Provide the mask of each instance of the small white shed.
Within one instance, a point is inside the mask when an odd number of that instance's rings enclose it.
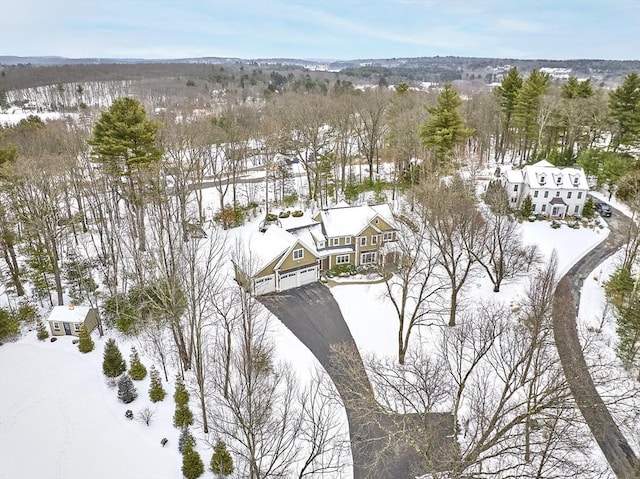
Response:
[[[89,333],[97,326],[97,315],[95,309],[87,306],[80,306],[71,304],[64,306],[55,306],[50,313],[48,320],[52,335],[57,336],[69,335],[78,336],[83,323]]]

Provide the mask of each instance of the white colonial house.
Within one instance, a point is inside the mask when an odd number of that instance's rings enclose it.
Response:
[[[563,218],[567,216],[581,216],[589,187],[584,171],[580,168],[567,167],[563,168],[557,167],[544,160],[517,170],[508,170],[502,174],[502,181],[507,190],[510,204],[513,209],[520,209],[525,198],[530,194],[532,201],[532,214],[549,216],[555,218]]]

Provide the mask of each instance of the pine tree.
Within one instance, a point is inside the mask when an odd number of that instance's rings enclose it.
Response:
[[[131,379],[126,373],[118,380],[118,398],[126,404],[130,403],[137,398],[137,391],[133,384]]]
[[[189,394],[184,383],[180,377],[177,377],[176,382],[176,387],[174,395],[174,399],[176,406],[173,423],[175,428],[182,428],[192,424],[193,422],[193,415],[189,407]]]
[[[438,96],[436,106],[427,109],[431,115],[426,122],[420,127],[419,134],[424,145],[432,150],[438,167],[445,170],[448,168],[452,153],[455,146],[463,142],[471,135],[472,131],[465,128],[462,117],[458,109],[462,102],[457,92],[450,84],[446,84]]]
[[[155,403],[161,401],[165,398],[166,394],[165,390],[163,388],[160,376],[155,366],[152,366],[150,372],[150,377],[151,381],[150,385],[149,394],[151,401]]]
[[[37,326],[37,339],[43,341],[50,337],[49,331],[42,320],[39,320]]]
[[[232,474],[234,470],[233,460],[227,449],[226,445],[222,440],[217,440],[210,463],[210,470],[219,477],[226,477]]]
[[[187,390],[183,380],[178,376],[176,378],[176,386],[174,394],[174,400],[177,405],[188,405],[189,399],[189,394]]]
[[[591,196],[589,196],[585,202],[583,207],[582,214],[583,217],[588,219],[592,218],[595,214],[594,202],[593,201]]]
[[[614,135],[612,142],[615,148],[621,145],[634,145],[640,142],[640,76],[636,73],[630,73],[625,78],[622,85],[609,94],[609,106],[612,117],[616,123],[617,129]]]
[[[521,206],[520,212],[521,216],[527,218],[531,216],[533,212],[532,201],[531,195],[527,195],[524,199]]]
[[[90,334],[87,329],[84,323],[81,327],[79,334],[79,341],[78,345],[79,351],[83,353],[87,353],[93,351],[94,347],[95,346]]]
[[[191,433],[188,426],[182,428],[178,441],[178,448],[180,453],[183,453],[186,443],[189,442],[193,448],[197,444],[194,437]]]
[[[129,374],[133,380],[141,380],[145,378],[147,374],[147,370],[140,360],[139,355],[135,347],[132,347],[131,349]]]
[[[194,450],[191,441],[186,441],[183,450],[183,457],[182,474],[187,479],[198,479],[204,472],[204,464],[198,452]]]
[[[103,359],[103,372],[108,377],[117,377],[126,371],[126,364],[114,339],[109,339],[105,344]]]
[[[500,86],[495,89],[495,93],[498,99],[503,117],[502,118],[502,130],[500,137],[499,144],[496,153],[501,155],[502,159],[504,160],[505,153],[510,141],[512,121],[519,92],[523,84],[523,79],[516,67],[512,67],[507,74],[504,76]]]

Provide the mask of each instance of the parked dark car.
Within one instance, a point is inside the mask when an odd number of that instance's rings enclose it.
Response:
[[[612,214],[612,210],[611,206],[607,204],[602,202],[598,202],[595,206],[596,211],[602,216],[605,217],[610,217]]]

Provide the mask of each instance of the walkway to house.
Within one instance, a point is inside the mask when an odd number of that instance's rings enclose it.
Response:
[[[572,394],[586,422],[610,466],[618,478],[640,478],[640,462],[629,445],[598,393],[588,369],[578,335],[576,320],[581,291],[584,281],[599,264],[618,250],[625,242],[629,219],[618,210],[614,210],[612,217],[606,219],[611,231],[607,239],[592,250],[570,269],[560,281],[556,289],[553,311],[553,323],[554,335],[561,363]]]
[[[378,407],[360,355],[337,303],[327,287],[319,283],[313,283],[298,288],[257,297],[264,306],[281,320],[312,352],[331,377],[345,407],[350,431],[354,479],[374,478],[379,479],[409,479],[428,472],[446,469],[446,465],[457,457],[457,445],[454,440],[452,414],[434,413],[419,415],[408,415],[390,414]],[[422,455],[407,443],[415,441],[426,453]],[[407,430],[416,431],[410,438],[407,434]]]

